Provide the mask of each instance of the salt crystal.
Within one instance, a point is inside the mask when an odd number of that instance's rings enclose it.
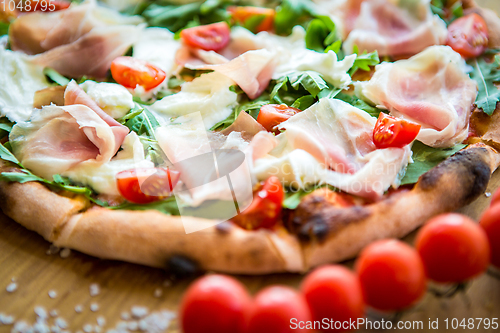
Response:
[[[90,308],[91,311],[95,312],[99,310],[99,305],[96,303],[91,303]]]
[[[80,313],[83,311],[83,307],[81,305],[77,305],[76,307],[75,305],[75,312]]]
[[[147,322],[145,322],[147,321],[143,319],[139,321],[138,325],[140,330],[145,331],[147,330],[148,326]]]
[[[17,283],[13,282],[11,283],[6,287],[6,291],[10,293],[14,292],[15,291],[16,291],[18,286]]]
[[[128,322],[127,328],[132,331],[137,331],[138,329],[138,322],[136,321],[132,321]]]
[[[491,192],[487,192],[486,191],[485,196],[488,198],[492,195]]]
[[[101,333],[102,332],[102,328],[100,326],[96,326],[95,325],[94,330],[96,333]]]
[[[55,324],[59,327],[63,329],[67,328],[68,326],[67,322],[62,318],[61,319],[60,317],[55,319]]]
[[[97,316],[97,324],[102,327],[105,326],[106,322],[106,320],[103,316],[99,316],[98,318]]]
[[[148,308],[140,306],[133,306],[131,309],[131,313],[133,317],[137,319],[142,318],[148,314],[149,312]]]
[[[13,316],[9,316],[5,314],[1,313],[0,314],[0,324],[6,325],[10,325],[14,323],[14,318]]]
[[[54,333],[61,333],[61,329],[57,326],[52,326],[51,328],[51,332]]]
[[[86,324],[85,326],[84,324],[83,331],[87,333],[91,333],[93,330],[93,326],[90,324]]]
[[[163,290],[160,288],[156,288],[154,292],[154,297],[159,298],[163,295]]]
[[[40,306],[36,306],[34,309],[35,314],[40,318],[45,319],[48,317],[47,313],[44,307]]]
[[[92,283],[89,287],[90,296],[92,297],[96,296],[100,294],[100,288],[99,284],[95,283]]]
[[[59,313],[58,314],[58,310],[54,309],[52,310],[51,310],[49,314],[50,314],[51,317],[57,317]]]
[[[129,320],[130,318],[130,316],[128,312],[122,312],[121,314],[121,318],[124,320]]]
[[[63,248],[60,253],[60,257],[64,259],[64,258],[68,258],[70,256],[71,252],[72,251],[68,248]]]
[[[49,297],[53,299],[57,297],[57,292],[53,290],[50,290],[48,293]]]
[[[19,321],[14,324],[14,326],[11,332],[14,333],[26,332],[30,329],[30,325],[25,321]]]

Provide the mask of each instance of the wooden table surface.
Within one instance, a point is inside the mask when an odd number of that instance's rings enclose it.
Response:
[[[50,244],[34,233],[25,229],[0,213],[0,333],[11,332],[13,325],[2,325],[2,322],[24,321],[31,326],[44,317],[38,306],[49,312],[46,322],[51,326],[56,323],[72,332],[104,332],[112,328],[127,327],[132,330],[157,318],[168,319],[177,309],[182,296],[192,279],[173,280],[169,274],[162,270],[121,262],[100,260],[74,251],[69,254],[65,251],[53,254],[47,254],[50,249]],[[457,318],[500,318],[500,281],[487,273],[472,282],[464,294],[458,294],[450,298],[437,298],[428,293],[418,305],[403,314],[401,320],[422,320],[427,331],[428,320],[440,319],[439,329],[434,331],[444,332],[444,319]],[[265,276],[237,276],[253,294],[267,285],[279,284],[298,287],[303,278],[301,274],[281,274]],[[491,200],[483,194],[478,200],[459,211],[477,219]],[[495,172],[487,191],[492,192],[500,186],[500,172]],[[143,322],[131,317],[131,313],[141,317],[141,307],[146,307],[150,313]],[[477,1],[500,10],[500,0]],[[179,332],[175,318],[169,325],[167,332]],[[91,289],[95,291],[97,286],[99,290],[98,294],[91,296]],[[414,234],[407,236],[406,241],[412,242]],[[352,266],[351,261],[345,265]]]

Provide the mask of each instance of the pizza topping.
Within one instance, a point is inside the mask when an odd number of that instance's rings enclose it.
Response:
[[[97,105],[110,116],[116,119],[123,117],[134,107],[133,97],[123,86],[116,84],[104,82],[97,82],[90,80],[83,82],[80,86]]]
[[[270,8],[257,7],[251,6],[231,6],[227,8],[227,9],[230,14],[233,21],[243,26],[249,30],[253,32],[270,31],[273,29],[274,23],[275,10]]]
[[[499,198],[500,192],[498,189],[492,199],[491,205],[482,216],[480,220],[480,226],[483,228],[487,235],[491,251],[491,258],[490,263],[496,267],[500,268],[500,209]]]
[[[459,53],[466,58],[476,57],[482,54],[488,45],[488,29],[486,23],[482,17],[474,12],[463,17],[457,19],[450,24],[448,28],[448,38],[446,43]]]
[[[126,88],[134,89],[138,86],[143,87],[146,91],[155,88],[165,81],[166,73],[161,69],[145,61],[130,57],[121,56],[113,60],[111,64],[111,74],[114,80]]]
[[[290,107],[285,104],[268,104],[261,107],[257,120],[267,131],[277,134],[281,132],[275,129],[275,127],[301,111],[301,110],[296,108]]]
[[[116,179],[119,192],[125,199],[133,203],[141,204],[150,203],[155,201],[162,200],[170,196],[179,179],[179,172],[163,168],[155,168],[151,169],[133,169],[120,172],[116,175]]]
[[[226,22],[221,22],[212,24],[188,28],[181,31],[180,35],[183,42],[190,47],[199,48],[208,51],[219,51],[228,45],[230,38],[230,29]]]
[[[464,140],[468,133],[468,128],[471,106],[476,98],[477,84],[464,73],[464,62],[460,55],[447,46],[434,46],[407,60],[402,60],[391,63],[382,63],[376,67],[376,71],[371,80],[366,82],[360,82],[357,87],[357,91],[365,98],[377,105],[387,108],[393,116],[419,123],[422,127],[417,137],[418,140],[432,147],[450,147]]]
[[[392,147],[401,148],[413,142],[417,136],[422,125],[420,125],[410,121],[389,116],[382,112],[381,112],[374,129],[373,136],[373,141],[376,147],[380,149]]]
[[[254,163],[253,171],[257,178],[264,179],[274,174],[285,184],[302,189],[318,183],[329,184],[346,192],[373,199],[380,197],[392,184],[397,185],[399,181],[398,174],[405,167],[409,160],[410,150],[408,146],[400,148],[376,149],[372,139],[373,129],[377,120],[367,113],[339,100],[325,98],[308,109],[292,117],[277,128],[287,130],[275,138],[276,144],[282,149],[272,149],[271,154],[258,159]]]
[[[252,230],[263,228],[271,229],[281,220],[281,213],[284,196],[283,188],[278,178],[274,176],[266,180],[256,191],[252,202],[249,207],[244,210],[238,215],[232,219],[233,222],[245,229]]]
[[[351,54],[355,44],[360,50],[377,51],[381,55],[412,55],[418,53],[429,46],[443,44],[446,39],[447,32],[445,22],[431,12],[429,2],[424,0],[412,1],[369,0],[371,1],[354,1],[349,5],[358,7],[347,10],[346,17],[342,18],[346,23],[346,27],[353,26],[344,44],[344,49]]]

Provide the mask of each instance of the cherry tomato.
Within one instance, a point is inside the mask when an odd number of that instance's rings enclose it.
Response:
[[[281,216],[282,206],[284,198],[284,193],[283,188],[279,180],[276,176],[272,176],[264,182],[263,186],[256,193],[250,206],[233,219],[232,220],[241,227],[249,230],[253,230],[261,228],[272,228],[277,224]]]
[[[278,134],[281,132],[277,129],[274,129],[274,127],[287,120],[291,117],[302,111],[296,108],[290,107],[284,104],[269,104],[261,107],[260,111],[258,115],[257,120],[267,131],[272,132]]]
[[[189,287],[181,302],[180,309],[180,322],[184,333],[236,333],[243,332],[245,321],[245,313],[247,312],[251,302],[251,298],[243,285],[232,277],[220,275],[211,275],[201,278]]]
[[[452,214],[442,214],[431,219],[419,232],[416,239],[416,248],[424,263],[427,275],[432,280],[445,283],[452,282],[462,282],[476,276],[485,271],[488,266],[490,257],[490,252],[487,235],[481,227],[468,217],[458,214],[450,213]]]
[[[245,26],[248,20],[255,19],[261,20],[259,24],[254,28],[256,29],[252,32],[270,31],[273,29],[274,23],[274,18],[276,13],[274,9],[250,6],[231,6],[227,8],[232,18],[235,22]]]
[[[183,42],[187,45],[195,48],[199,48],[208,51],[218,51],[227,46],[230,40],[230,29],[227,23],[222,22],[212,24],[193,27],[182,30],[180,36]]]
[[[166,73],[158,67],[145,61],[131,57],[125,56],[114,59],[111,65],[111,73],[114,80],[126,88],[136,89],[137,85],[141,86],[146,90],[150,90],[161,84],[166,79]]]
[[[301,290],[305,297],[311,311],[314,320],[321,321],[325,318],[329,318],[335,321],[348,323],[350,320],[355,321],[363,316],[364,312],[364,306],[363,295],[360,283],[358,277],[345,267],[338,265],[328,265],[315,270],[306,277],[301,286]],[[349,324],[339,329],[332,328],[330,329],[339,332],[349,331]]]
[[[70,6],[71,2],[62,0],[31,0],[29,7],[25,2],[21,10],[23,12],[32,12],[36,11],[47,12],[52,12],[61,10],[66,9]]]
[[[490,260],[491,264],[499,268],[500,268],[500,204],[496,203],[498,204],[493,205],[485,212],[481,218],[480,225],[485,231],[489,241],[491,253],[491,258]]]
[[[133,203],[143,204],[161,200],[171,195],[172,190],[176,185],[180,176],[179,172],[163,168],[151,168],[147,169],[135,169],[119,172],[116,176],[118,189],[121,195],[127,200]]]
[[[365,301],[369,305],[376,309],[384,311],[391,311],[404,309],[414,304],[422,297],[426,290],[426,279],[424,266],[417,252],[410,246],[398,240],[381,240],[373,243],[364,249],[356,262],[356,268],[362,287]]]
[[[260,291],[256,296],[249,310],[247,317],[247,328],[246,333],[265,333],[310,332],[310,330],[304,328],[305,322],[311,321],[311,316],[310,311],[304,297],[292,289],[280,286],[273,286]],[[300,327],[300,322],[302,322],[302,327]]]
[[[486,23],[482,17],[476,13],[472,13],[455,20],[449,25],[448,30],[447,44],[454,50],[462,55],[463,57],[468,58],[476,57],[482,54],[488,45],[488,29]]]
[[[373,141],[376,147],[380,149],[393,147],[397,148],[401,148],[411,143],[417,136],[420,130],[421,125],[413,122],[393,117],[381,112],[375,126],[373,134]]]

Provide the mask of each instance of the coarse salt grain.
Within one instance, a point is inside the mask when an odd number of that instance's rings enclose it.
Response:
[[[100,294],[100,288],[99,284],[95,283],[92,283],[89,287],[90,296],[92,297],[96,296]]]
[[[96,303],[91,303],[90,306],[90,310],[94,312],[98,311],[99,309],[99,305]]]
[[[137,319],[142,318],[148,314],[149,312],[148,308],[140,306],[133,306],[131,309],[131,313],[133,317]]]
[[[125,320],[129,320],[130,318],[130,316],[128,312],[122,312],[121,315],[121,319]]]
[[[98,318],[97,316],[97,324],[102,327],[105,326],[106,322],[106,320],[103,316],[99,316]]]
[[[48,293],[49,297],[53,299],[57,297],[57,292],[54,290],[50,290]]]
[[[76,307],[75,305],[75,312],[80,313],[83,311],[83,307],[81,305],[77,305]]]
[[[6,325],[10,325],[14,323],[14,317],[12,316],[7,315],[2,313],[0,313],[0,324]]]
[[[128,321],[127,327],[129,330],[134,331],[138,330],[138,322],[136,321],[130,321],[129,323]]]
[[[91,333],[93,330],[93,326],[90,324],[86,324],[85,326],[84,324],[83,331],[87,333]]]
[[[487,192],[486,191],[485,196],[488,198],[492,195],[491,192]]]
[[[52,310],[51,310],[49,314],[50,314],[51,317],[57,317],[59,313],[58,310],[54,309]]]
[[[11,283],[6,287],[6,291],[10,293],[14,292],[15,291],[16,291],[18,286],[17,283],[13,282]]]
[[[71,252],[72,251],[68,248],[63,248],[60,252],[60,257],[64,259],[64,258],[68,258],[70,256]]]
[[[44,307],[40,306],[36,306],[34,309],[35,314],[40,318],[45,319],[48,317],[47,313]]]
[[[67,328],[68,326],[67,322],[62,318],[61,319],[60,317],[55,319],[55,325],[63,329]]]

